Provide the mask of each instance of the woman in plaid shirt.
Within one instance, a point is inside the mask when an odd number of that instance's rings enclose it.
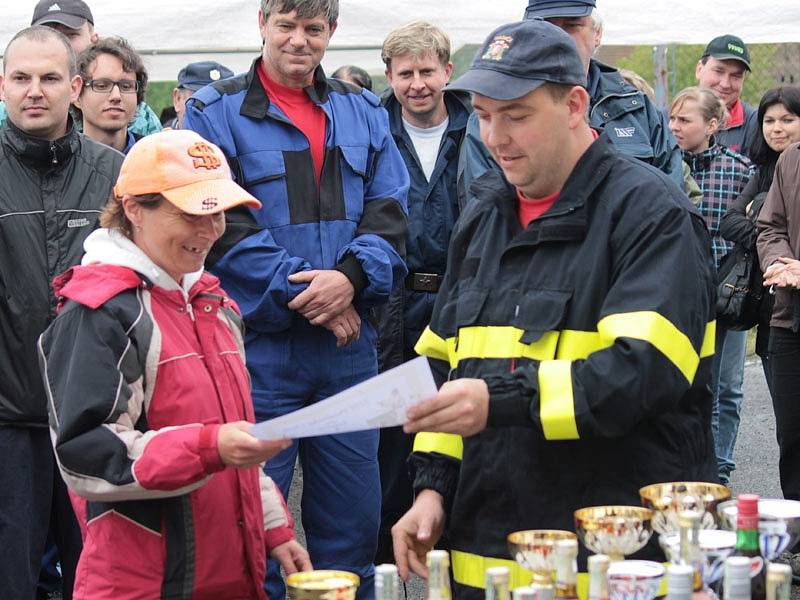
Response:
[[[754,167],[747,158],[715,142],[714,134],[725,120],[726,110],[724,103],[709,90],[696,87],[683,89],[673,100],[670,109],[669,127],[675,136],[693,176],[703,194],[703,200],[698,207],[705,220],[712,237],[712,249],[717,269],[726,254],[732,249],[732,244],[720,236],[720,222],[727,209],[740,194],[754,173]],[[712,370],[712,388],[715,396],[712,418],[712,427],[715,439],[719,475],[721,482],[727,484],[735,464],[732,459],[739,422],[747,331],[729,331],[718,326],[715,343],[716,350]]]

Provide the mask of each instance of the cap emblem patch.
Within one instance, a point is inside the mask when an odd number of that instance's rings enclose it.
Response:
[[[196,170],[202,168],[209,170],[220,168],[221,162],[215,152],[207,143],[201,142],[195,142],[188,150],[188,154],[194,159],[193,164]]]
[[[497,35],[494,39],[488,46],[486,52],[481,56],[482,60],[489,60],[500,61],[505,53],[509,48],[513,40],[513,36],[505,35]]]
[[[728,42],[727,47],[729,50],[738,54],[744,54],[744,48],[735,44]]]
[[[201,204],[203,210],[212,210],[218,206],[218,201],[216,197],[210,197],[203,200]]]
[[[209,71],[209,76],[211,80],[216,81],[220,79],[221,75],[220,71],[216,69],[213,69]]]
[[[54,3],[48,8],[48,12],[60,11],[62,10],[60,6],[56,3]]]

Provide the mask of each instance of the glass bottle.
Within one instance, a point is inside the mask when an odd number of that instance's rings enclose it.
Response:
[[[736,546],[731,556],[736,557],[745,557],[751,560],[750,577],[750,595],[752,600],[765,600],[766,590],[766,571],[764,561],[760,551],[759,540],[759,517],[758,506],[759,496],[754,494],[740,494],[737,498],[737,533]]]
[[[771,563],[767,565],[766,586],[766,600],[790,600],[792,579],[792,570],[789,565],[777,563]]]
[[[610,564],[610,559],[607,555],[599,554],[588,556],[588,569],[589,579],[588,600],[609,600],[608,577],[608,571]]]
[[[382,564],[375,567],[374,586],[376,600],[399,600],[399,579],[398,570],[396,566],[392,564]]]
[[[678,513],[679,538],[680,545],[679,548],[679,557],[678,564],[692,567],[693,571],[693,591],[699,591],[703,589],[702,572],[702,564],[703,558],[700,546],[699,537],[701,517],[701,513],[691,510],[685,510]]]
[[[500,566],[487,568],[486,572],[485,587],[485,600],[510,600],[509,584],[510,578],[510,573],[507,567]]]
[[[691,600],[693,591],[694,569],[691,565],[678,565],[672,564],[667,567],[667,591],[666,600]]]
[[[428,571],[427,587],[425,596],[427,600],[451,600],[451,593],[449,573],[449,554],[443,550],[432,550],[427,553],[426,560]]]
[[[578,598],[577,591],[577,565],[578,543],[576,539],[566,539],[556,541],[555,549],[556,561],[556,573],[555,596],[566,600],[573,600]]]

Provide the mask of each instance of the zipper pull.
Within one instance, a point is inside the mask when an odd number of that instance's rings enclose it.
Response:
[[[187,303],[186,308],[187,308],[187,312],[190,317],[192,321],[195,321],[193,310],[191,303]]]
[[[55,142],[51,142],[50,149],[52,153],[53,157],[52,158],[52,162],[53,166],[58,164],[58,160],[56,152],[56,146]]]

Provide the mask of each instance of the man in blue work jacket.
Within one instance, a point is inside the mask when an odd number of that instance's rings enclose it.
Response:
[[[245,341],[257,420],[274,418],[321,400],[377,374],[376,331],[364,317],[370,309],[383,303],[406,275],[404,259],[408,173],[390,133],[386,112],[372,93],[327,77],[319,65],[338,21],[337,0],[262,0],[258,18],[264,47],[248,73],[209,85],[188,100],[183,124],[223,148],[238,183],[262,201],[263,209],[228,215],[226,233],[209,256],[209,267],[241,309],[248,329]],[[370,597],[380,509],[380,488],[377,458],[378,436],[377,430],[299,440],[267,464],[266,471],[287,495],[298,452],[304,475],[302,514],[310,556],[315,567],[344,569],[360,575],[359,599]],[[271,599],[285,596],[276,564],[270,560],[266,588]]]

